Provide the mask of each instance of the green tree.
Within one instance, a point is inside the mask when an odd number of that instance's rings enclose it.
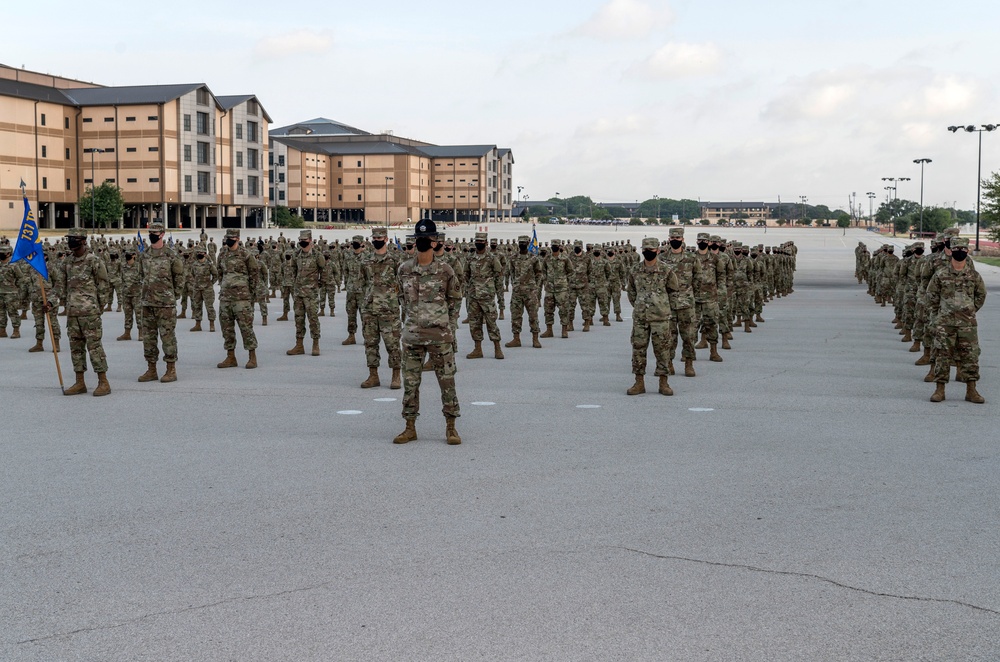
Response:
[[[981,202],[980,215],[980,227],[988,229],[1000,223],[1000,172],[994,172],[986,179],[982,180]]]
[[[837,227],[842,228],[846,228],[850,227],[851,223],[851,218],[849,214],[841,212],[837,217]]]
[[[95,189],[91,187],[79,200],[80,214],[85,227],[107,227],[121,219],[124,213],[124,202],[121,189],[116,185],[109,182],[104,182]]]
[[[274,216],[274,222],[278,227],[287,228],[304,228],[304,219],[298,215],[292,214],[289,208],[284,206],[277,206]]]
[[[951,213],[948,209],[934,207],[930,208],[924,207],[923,221],[922,223],[923,231],[939,233],[949,227],[953,226],[955,221]],[[913,227],[919,230],[921,226],[919,211],[912,218]]]

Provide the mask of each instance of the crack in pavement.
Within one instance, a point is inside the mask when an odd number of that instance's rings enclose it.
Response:
[[[89,627],[22,640],[14,642],[16,645],[33,643],[90,632],[115,629],[160,616],[173,615],[210,608],[230,603],[243,601],[267,599],[323,588],[333,583],[334,579],[318,584],[266,594],[233,597],[202,605],[194,605],[182,608],[149,613],[135,618],[112,624]]]
[[[671,555],[662,555],[622,546],[615,548],[659,559],[681,561],[711,566],[745,570],[762,573],[803,578],[817,580],[841,588],[877,597],[914,601],[951,604],[995,615],[1000,617],[1000,611],[957,600],[952,599],[902,595],[875,591],[845,584],[823,576],[801,572],[776,570],[741,564],[718,562]]]

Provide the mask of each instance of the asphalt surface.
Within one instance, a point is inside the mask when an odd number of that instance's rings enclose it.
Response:
[[[726,236],[775,244],[792,237],[801,247],[794,295],[766,305],[764,322],[751,335],[739,331],[720,365],[699,351],[697,378],[671,377],[676,396],[624,396],[630,380],[629,321],[546,341],[544,349],[508,349],[505,360],[465,360],[471,345],[467,326],[460,330],[458,447],[446,446],[437,385],[426,373],[418,441],[399,447],[389,442],[402,428],[400,392],[388,389],[389,371],[383,361],[381,389],[358,389],[366,374],[363,345],[344,347],[343,293],[334,318],[322,318],[322,357],[284,355],[295,339],[292,322],[257,321],[260,369],[215,369],[223,354],[221,333],[189,333],[190,320],[179,320],[179,382],[142,384],[141,342],[117,342],[122,314],[104,315],[111,396],[61,396],[51,353],[27,354],[33,336],[0,340],[3,463],[0,467],[0,659],[11,662],[174,660],[995,660],[1000,658],[1000,456],[997,443],[1000,309],[993,293],[980,314],[983,406],[964,402],[964,385],[951,384],[944,404],[929,403],[932,389],[890,323],[892,309],[877,307],[853,279],[854,245],[882,239],[856,230],[727,230]],[[539,237],[642,238],[643,231],[545,227]],[[981,266],[992,292],[999,290],[1000,269]],[[496,236],[516,237],[524,227],[493,227]],[[68,382],[73,378],[67,350],[59,356]],[[510,321],[499,322],[506,342]]]

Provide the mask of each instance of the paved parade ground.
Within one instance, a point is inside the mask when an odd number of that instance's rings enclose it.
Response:
[[[189,333],[191,320],[178,320],[178,382],[138,384],[145,367],[140,342],[114,342],[122,327],[122,313],[103,315],[112,395],[64,397],[59,390],[52,353],[28,354],[34,332],[29,315],[20,340],[0,339],[3,463],[0,469],[0,661],[640,660],[1000,660],[1000,342],[1000,269],[980,265],[990,294],[979,316],[983,406],[964,402],[964,385],[951,383],[944,404],[928,402],[933,389],[891,323],[892,307],[879,308],[854,279],[854,248],[860,238],[875,249],[883,238],[863,231],[726,229],[724,237],[773,246],[791,238],[800,247],[794,294],[766,305],[759,328],[736,336],[721,365],[700,350],[696,378],[670,377],[675,397],[660,397],[650,376],[646,395],[631,397],[630,321],[544,341],[544,349],[505,349],[506,360],[463,358],[472,346],[467,325],[460,328],[457,385],[462,446],[446,446],[437,383],[425,372],[418,441],[395,447],[390,440],[402,430],[401,390],[391,390],[384,356],[379,389],[357,388],[367,375],[362,344],[345,347],[344,294],[338,295],[337,317],[322,317],[322,357],[284,355],[294,342],[293,322],[276,322],[281,300],[272,300],[269,326],[259,326],[258,370],[215,368],[224,357],[221,333]],[[539,226],[539,236],[640,242],[645,230],[665,240],[667,229]],[[491,226],[491,237],[516,238],[527,226]],[[66,383],[73,383],[68,351],[60,354]],[[499,322],[504,342],[510,339],[510,319]],[[326,238],[348,238],[354,231],[324,232]],[[448,235],[471,238],[471,227]]]

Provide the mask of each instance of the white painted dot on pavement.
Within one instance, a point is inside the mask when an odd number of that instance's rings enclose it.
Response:
[[[475,406],[493,406],[497,403],[494,402],[486,401],[479,401],[475,402],[470,403]]]
[[[577,405],[576,408],[581,409],[598,409],[602,407],[601,405],[587,404],[580,404],[582,405]]]
[[[716,411],[712,408],[689,408],[689,411],[694,412],[709,412]]]
[[[383,397],[381,398],[375,398],[374,401],[377,402],[394,402],[398,399],[391,397]]]
[[[342,410],[337,412],[337,414],[342,415],[358,415],[364,413],[360,410]]]

